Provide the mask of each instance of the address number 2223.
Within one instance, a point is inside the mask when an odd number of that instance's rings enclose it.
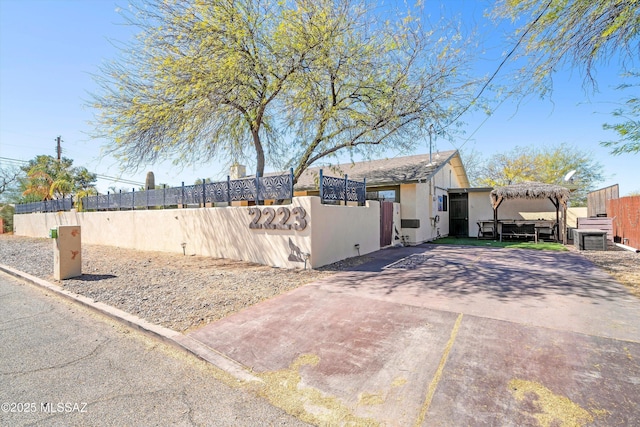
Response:
[[[306,228],[307,224],[306,212],[304,208],[300,207],[296,207],[292,209],[285,207],[280,207],[276,209],[269,207],[261,208],[251,207],[248,212],[253,218],[249,225],[249,229],[257,229],[292,230],[300,231]],[[293,218],[293,223],[289,223],[291,218]],[[264,221],[260,222],[263,217]]]

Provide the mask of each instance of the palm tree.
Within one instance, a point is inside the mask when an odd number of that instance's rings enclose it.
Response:
[[[51,187],[53,180],[50,175],[43,171],[33,168],[27,173],[27,179],[25,183],[25,190],[23,191],[23,195],[38,200],[47,200],[51,199]]]

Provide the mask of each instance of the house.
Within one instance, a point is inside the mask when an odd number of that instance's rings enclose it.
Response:
[[[347,175],[349,180],[362,181],[366,178],[367,199],[381,201],[381,247],[401,243],[413,245],[433,240],[438,237],[450,235],[449,194],[452,189],[469,188],[469,182],[458,151],[452,150],[428,154],[398,157],[343,164],[323,168],[317,167],[307,169],[301,176],[294,189],[296,195],[319,195],[318,179],[321,168],[324,174],[336,177]]]
[[[491,189],[472,189],[458,151],[445,151],[440,153],[398,157],[335,165],[323,168],[323,177],[338,177],[359,182],[360,197],[364,186],[360,185],[366,178],[366,203],[362,206],[351,206],[352,202],[323,202],[319,196],[320,167],[310,168],[300,177],[293,190],[295,197],[291,198],[292,175],[277,174],[268,184],[263,178],[245,177],[245,168],[235,164],[234,180],[171,189],[149,190],[141,197],[135,198],[135,193],[119,195],[116,200],[110,200],[109,195],[96,196],[87,206],[96,207],[82,212],[59,210],[51,211],[41,206],[27,215],[17,215],[14,219],[14,230],[17,235],[46,238],[50,229],[62,225],[82,226],[84,243],[111,245],[141,250],[153,250],[243,260],[284,268],[315,268],[350,257],[373,252],[381,248],[400,244],[415,245],[444,236],[477,236],[479,220],[493,221],[493,210],[490,197]],[[499,209],[500,218],[525,219],[524,212],[533,212],[534,219],[540,219],[541,202],[552,203],[546,200],[534,201],[507,202]],[[231,199],[237,190],[241,190],[241,198]],[[325,185],[323,192],[341,185]],[[162,206],[169,209],[147,209],[151,206]],[[535,203],[529,209],[525,203]]]

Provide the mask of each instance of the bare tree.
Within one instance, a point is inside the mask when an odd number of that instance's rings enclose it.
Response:
[[[21,172],[19,168],[11,166],[0,166],[0,200],[3,195],[18,185]]]

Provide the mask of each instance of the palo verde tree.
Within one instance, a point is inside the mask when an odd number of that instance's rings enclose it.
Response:
[[[624,104],[613,112],[613,116],[617,119],[622,120],[617,123],[603,125],[604,130],[612,130],[617,133],[619,140],[604,141],[601,144],[612,149],[611,154],[634,153],[640,153],[640,97],[632,95],[625,100]],[[617,89],[634,89],[640,87],[640,82],[633,84],[624,84]],[[629,78],[640,79],[640,73],[637,72],[629,74]]]
[[[515,57],[522,55],[529,59],[529,65],[522,70],[535,88],[545,90],[549,88],[550,77],[555,70],[566,64],[584,72],[586,80],[595,84],[592,72],[598,63],[608,62],[617,58],[621,61],[621,70],[637,59],[640,49],[640,3],[636,1],[617,0],[500,0],[492,11],[497,18],[509,18],[517,25]]]
[[[478,82],[468,78],[464,72],[469,62],[467,45],[460,37],[460,31],[457,27],[433,24],[441,30],[425,29],[422,22],[409,13],[404,19],[392,22],[379,23],[369,15],[366,8],[352,6],[351,2],[328,2],[331,6],[319,9],[310,8],[307,13],[299,15],[301,21],[293,27],[300,32],[296,37],[327,40],[314,49],[312,61],[304,61],[305,69],[292,77],[287,95],[283,102],[288,129],[292,130],[294,145],[287,147],[289,166],[293,167],[296,180],[314,162],[343,150],[367,156],[390,147],[402,150],[412,149],[433,127],[444,129],[469,105]]]
[[[561,144],[556,146],[544,147],[516,147],[509,152],[495,154],[486,161],[480,169],[478,185],[495,187],[530,181],[567,186],[572,190],[571,201],[573,206],[586,206],[587,193],[595,189],[597,184],[603,180],[603,166],[598,162],[594,160],[591,154],[568,144]],[[563,178],[572,170],[577,170],[571,182],[564,182]]]
[[[495,16],[510,18],[520,26],[516,34],[517,40],[514,50],[527,58],[530,63],[519,71],[525,75],[518,80],[524,82],[524,90],[537,90],[544,94],[551,88],[553,72],[566,64],[585,73],[585,81],[597,88],[593,72],[598,63],[609,63],[615,60],[619,61],[621,74],[630,78],[639,77],[635,69],[640,53],[640,2],[623,0],[501,0],[494,9]],[[613,124],[604,124],[604,129],[616,131],[620,139],[616,141],[606,141],[601,144],[612,148],[612,154],[640,153],[640,134],[638,118],[640,113],[640,103],[637,97],[631,96],[626,100],[624,105],[613,112],[614,117],[624,121]],[[623,84],[622,88],[637,87],[637,84]]]
[[[470,99],[474,85],[463,76],[471,49],[466,49],[458,28],[425,28],[409,13],[396,17],[392,14],[376,20],[374,2],[342,0],[295,0],[279,2],[264,0],[138,0],[127,19],[140,30],[136,40],[122,47],[121,56],[102,68],[96,79],[101,88],[90,103],[97,109],[94,136],[107,139],[106,153],[116,156],[126,169],[168,158],[180,163],[205,162],[213,158],[224,158],[230,161],[255,157],[256,172],[262,176],[267,159],[279,167],[287,166],[295,169],[295,179],[315,161],[345,149],[354,152],[365,147],[407,148],[416,143],[430,124],[443,128]]]

